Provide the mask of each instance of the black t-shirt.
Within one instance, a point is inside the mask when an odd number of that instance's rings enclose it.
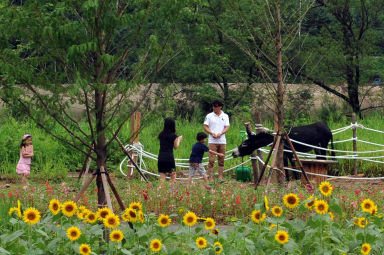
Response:
[[[204,144],[199,142],[195,144],[194,143],[192,150],[189,161],[191,163],[201,163],[204,153],[205,152],[209,151],[209,148]]]

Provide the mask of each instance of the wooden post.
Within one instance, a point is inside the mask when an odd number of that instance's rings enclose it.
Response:
[[[113,208],[112,206],[111,199],[109,191],[108,184],[106,177],[106,173],[104,168],[105,167],[101,166],[100,172],[102,180],[104,192],[105,192],[106,199],[108,208],[113,212]]]
[[[260,113],[259,111],[255,113],[255,129],[256,135],[264,130],[262,125],[261,116],[261,111]],[[263,159],[263,155],[262,151],[258,149],[257,151],[257,155],[262,161]],[[263,166],[263,165],[259,160],[258,165],[258,169],[260,172]]]
[[[257,189],[257,188],[260,183],[263,176],[269,160],[271,156],[276,143],[277,143],[277,137],[275,137],[275,138],[272,145],[271,149],[268,154],[267,157],[267,158],[262,168],[258,179],[256,183],[255,184],[255,189]]]
[[[86,177],[87,178],[90,166],[90,165],[92,161],[91,157],[89,157],[87,161],[86,167],[82,181],[83,186],[84,185],[86,181]]]
[[[141,113],[139,112],[135,112],[131,114],[130,133],[130,138],[129,143],[131,144],[138,143],[139,141],[139,133],[141,122]],[[128,163],[128,172],[127,177],[129,178],[133,177],[133,172],[134,174],[133,168],[135,167],[133,163],[131,161],[129,162]],[[137,161],[138,156],[136,152],[132,151],[129,151],[130,155],[135,164]]]
[[[278,149],[280,145],[281,139],[281,135],[279,135],[279,131],[278,130],[276,137],[276,142],[274,146],[270,149],[274,151],[274,155],[271,166],[270,171],[268,175],[267,181],[266,188],[268,188],[273,172],[274,169],[277,168],[277,163],[276,165],[277,159],[277,157]],[[278,172],[277,174],[279,174]]]
[[[357,129],[354,125],[352,129],[353,133],[353,150],[355,154],[357,151],[357,143],[356,139],[357,135]],[[357,160],[356,157],[353,161],[353,175],[357,175]],[[352,114],[352,124],[355,125],[356,123],[356,114],[354,111]]]

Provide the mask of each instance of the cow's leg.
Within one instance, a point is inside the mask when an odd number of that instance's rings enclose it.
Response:
[[[293,161],[293,156],[292,152],[289,156],[289,160],[291,163],[293,169],[296,169],[296,164],[294,160]],[[301,173],[294,171],[293,172],[293,176],[295,180],[300,180],[301,178]]]
[[[287,167],[288,165],[288,158],[286,153],[284,153],[283,161],[284,167]],[[289,182],[290,180],[289,170],[286,170],[285,168],[285,174],[286,182]]]
[[[326,151],[321,149],[314,149],[316,155],[316,159],[322,160],[326,160],[326,157],[323,157],[326,155]],[[318,146],[324,148],[325,148],[327,147],[322,144],[320,143],[319,142]]]

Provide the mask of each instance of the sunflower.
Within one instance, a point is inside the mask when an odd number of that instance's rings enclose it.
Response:
[[[107,207],[103,207],[105,208],[99,208],[96,214],[98,219],[101,221],[103,221],[106,217],[107,215],[112,214],[112,211]]]
[[[115,228],[119,226],[120,225],[120,221],[118,216],[112,213],[108,215],[104,218],[103,222],[106,227],[111,228]]]
[[[65,216],[70,217],[71,217],[76,213],[77,209],[77,204],[72,201],[67,201],[63,203],[61,207],[62,207],[62,212]]]
[[[158,239],[153,239],[150,243],[150,249],[154,252],[159,252],[161,250],[162,244],[160,240]]]
[[[178,211],[179,214],[183,214],[184,213],[184,209],[183,208],[179,208]]]
[[[140,213],[131,208],[127,208],[129,209],[126,209],[126,212],[127,216],[126,216],[129,220],[131,222],[137,222],[138,218],[138,213]]]
[[[219,234],[219,230],[217,228],[210,231],[210,232],[215,235],[217,236]]]
[[[254,210],[253,212],[252,210],[251,217],[252,221],[253,221],[258,224],[262,222],[263,222],[266,217],[266,215],[264,212],[262,215],[260,210]]]
[[[67,234],[66,232],[68,238],[72,241],[74,241],[80,238],[81,232],[81,230],[77,227],[73,226],[69,228],[68,227]]]
[[[49,208],[49,209],[53,215],[57,215],[59,213],[60,209],[60,202],[58,200],[54,199],[52,199],[51,201],[50,199]]]
[[[109,236],[111,241],[116,242],[121,242],[124,237],[124,236],[121,230],[113,230],[110,234]]]
[[[144,223],[145,219],[144,215],[142,211],[139,211],[138,214],[139,221],[142,223]]]
[[[328,213],[330,217],[331,221],[334,221],[334,216],[332,212],[328,212]]]
[[[284,203],[286,207],[293,209],[294,208],[299,204],[299,199],[297,195],[292,193],[288,193],[290,194],[285,195],[283,198]]]
[[[223,250],[223,247],[221,243],[219,242],[215,242],[213,245],[213,249],[215,250],[216,254],[220,254]]]
[[[328,212],[329,205],[328,204],[325,200],[317,200],[314,205],[314,207],[317,213],[320,214],[324,214]]]
[[[368,255],[370,252],[371,248],[370,244],[366,243],[364,243],[361,248],[361,253],[365,255]]]
[[[283,212],[282,208],[278,206],[274,206],[272,209],[272,213],[275,217],[279,217],[281,216]]]
[[[321,193],[325,196],[327,196],[331,195],[332,191],[333,191],[333,187],[332,186],[329,182],[325,181],[326,182],[321,182],[320,186],[319,184],[319,189]]]
[[[131,202],[129,206],[129,208],[130,208],[136,211],[142,211],[142,204],[139,202]]]
[[[368,199],[366,199],[361,203],[361,207],[364,212],[372,213],[371,212],[373,208],[374,208],[375,204],[372,200]]]
[[[89,214],[88,212],[85,218],[86,222],[90,223],[91,224],[95,223],[97,220],[97,215],[93,212],[89,211]]]
[[[289,236],[287,232],[283,230],[278,230],[275,236],[275,240],[279,243],[282,244],[287,243],[289,240]]]
[[[161,214],[158,218],[158,222],[161,227],[165,227],[170,225],[172,221],[169,217],[168,215]]]
[[[376,204],[375,204],[372,209],[370,213],[371,213],[371,215],[375,216],[377,214],[378,210],[378,208]]]
[[[206,247],[207,245],[207,241],[206,239],[202,237],[198,237],[196,240],[196,244],[198,248],[202,248],[201,249]]]
[[[183,219],[183,223],[188,226],[193,226],[195,225],[197,221],[197,217],[195,213],[190,211],[189,211],[184,215]]]
[[[79,250],[80,254],[85,255],[89,255],[91,253],[91,249],[89,245],[85,244],[81,244],[79,247]]]
[[[39,221],[41,217],[40,213],[37,209],[30,207],[31,208],[27,208],[24,212],[23,217],[24,222],[30,225],[34,225],[35,224]]]
[[[209,230],[214,228],[215,226],[215,220],[213,218],[207,217],[205,221],[205,229]]]
[[[311,209],[315,203],[315,202],[317,199],[312,196],[311,196],[307,198],[305,203],[304,204],[306,208]],[[307,202],[308,201],[310,202]]]
[[[277,225],[275,224],[271,224],[269,228],[271,230],[277,227]]]
[[[267,196],[264,196],[264,205],[267,212],[269,209]]]
[[[360,218],[358,218],[357,225],[362,228],[366,228],[365,227],[368,223],[369,222],[365,219],[367,218],[362,217]]]

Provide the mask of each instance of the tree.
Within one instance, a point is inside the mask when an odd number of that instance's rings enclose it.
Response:
[[[142,1],[98,0],[53,2],[49,1],[25,1],[21,7],[3,0],[0,5],[3,14],[0,19],[2,36],[1,45],[0,77],[1,81],[1,98],[9,105],[16,105],[22,109],[41,127],[54,137],[95,160],[99,172],[102,167],[107,169],[106,161],[111,152],[107,150],[115,140],[123,125],[133,112],[140,106],[160,70],[173,58],[177,45],[173,40],[173,35],[182,7],[188,2],[162,1],[154,0]],[[81,125],[73,116],[69,106],[74,103],[82,105],[85,110],[86,126]],[[105,205],[105,197],[101,179],[99,174],[97,180],[99,205]],[[58,123],[67,134],[54,133],[50,128]],[[143,91],[136,91],[135,86],[149,83]],[[133,100],[140,93],[139,99]]]
[[[292,68],[289,70],[292,74],[301,76],[304,79],[317,85],[339,97],[350,105],[353,112],[360,114],[362,110],[361,108],[362,98],[360,87],[369,81],[369,76],[370,63],[372,59],[366,57],[373,56],[382,50],[380,44],[383,38],[377,35],[382,33],[378,28],[383,22],[383,14],[384,2],[375,0],[316,0],[316,4],[309,12],[303,22],[303,32],[308,34],[307,42],[302,49],[304,58],[307,63],[304,69]],[[346,84],[347,86],[346,94],[339,91],[330,84]],[[301,61],[298,65],[302,65]]]

